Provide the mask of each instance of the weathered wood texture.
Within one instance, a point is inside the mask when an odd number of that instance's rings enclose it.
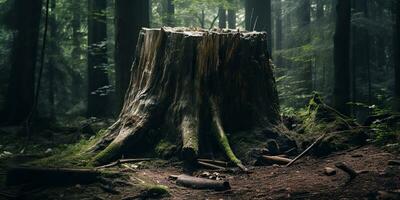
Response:
[[[270,128],[280,123],[278,99],[273,73],[267,46],[267,34],[259,32],[212,31],[170,28],[162,29],[143,29],[139,36],[134,63],[132,67],[131,80],[123,108],[118,120],[109,130],[102,140],[90,149],[95,152],[100,151],[94,159],[95,164],[103,164],[127,153],[142,153],[148,151],[162,139],[167,140],[180,146],[182,156],[184,160],[195,162],[200,150],[214,141],[219,151],[223,152],[230,161],[240,166],[241,162],[237,159],[230,146],[226,132],[232,133],[253,130],[257,128]]]

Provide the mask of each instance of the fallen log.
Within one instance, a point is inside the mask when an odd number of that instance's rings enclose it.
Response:
[[[191,188],[196,189],[203,189],[222,190],[226,190],[230,189],[230,185],[228,181],[219,181],[202,178],[195,177],[187,175],[182,174],[182,175],[177,176],[176,183],[177,184],[182,186]]]
[[[29,167],[12,167],[7,170],[6,185],[11,186],[25,184],[29,183],[37,185],[61,185],[84,184],[89,184],[98,181],[100,176],[103,174],[100,171],[92,169],[81,169],[59,168],[51,168]]]
[[[266,156],[264,155],[260,157],[262,158],[262,159],[269,164],[273,164],[284,165],[289,163],[293,160],[287,158],[276,156]]]

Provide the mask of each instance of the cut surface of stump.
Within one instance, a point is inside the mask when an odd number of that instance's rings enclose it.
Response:
[[[177,146],[183,161],[195,162],[200,154],[220,154],[238,166],[242,166],[241,162],[236,156],[230,144],[229,137],[238,133],[245,133],[250,136],[257,134],[268,139],[268,133],[280,124],[279,104],[270,56],[267,50],[267,34],[262,32],[241,32],[225,30],[215,31],[198,30],[182,28],[163,28],[159,29],[143,29],[140,34],[131,73],[131,80],[129,88],[126,94],[124,106],[116,123],[109,128],[106,134],[89,150],[97,154],[93,159],[93,163],[97,165],[105,164],[128,154],[141,155],[152,152],[164,144],[173,144]]]

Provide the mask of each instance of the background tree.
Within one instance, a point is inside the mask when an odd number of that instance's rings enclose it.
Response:
[[[226,10],[222,5],[221,5],[218,10],[219,26],[219,28],[226,28],[227,19]]]
[[[8,21],[10,27],[17,32],[15,32],[10,61],[11,68],[8,85],[7,95],[5,101],[4,111],[2,114],[2,121],[11,124],[19,124],[26,120],[32,109],[34,102],[35,72],[38,50],[38,43],[40,24],[42,5],[42,0],[22,1],[24,0],[15,0],[9,15],[10,21]]]
[[[130,79],[130,71],[132,66],[137,40],[141,27],[149,27],[149,0],[137,0],[133,1],[129,0],[115,0],[115,7],[116,10],[115,15],[115,58],[116,80],[116,91],[118,102],[118,112],[122,107],[125,93],[128,87]]]
[[[394,91],[395,97],[395,109],[396,111],[400,111],[400,2],[396,1],[394,1],[394,7],[393,5],[395,19],[394,32],[394,39],[393,46],[394,50],[395,68],[395,93]]]
[[[106,11],[107,7],[107,0],[88,0],[89,9],[88,26],[88,47],[89,45],[88,54],[88,96],[87,115],[90,117],[103,117],[107,116],[110,108],[108,92],[110,83],[108,77],[107,52],[107,47],[106,43],[107,37]]]
[[[336,28],[334,38],[334,62],[335,66],[334,75],[334,79],[333,102],[336,109],[342,113],[347,115],[350,114],[350,111],[348,103],[350,102],[350,52],[350,31],[351,9],[351,2],[347,0],[337,0],[337,13]]]
[[[245,20],[246,30],[253,31],[266,31],[269,35],[268,39],[269,47],[268,46],[270,54],[272,51],[272,45],[271,29],[272,31],[271,24],[271,0],[246,0],[245,3]]]

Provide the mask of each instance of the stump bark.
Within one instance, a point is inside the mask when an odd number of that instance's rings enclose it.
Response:
[[[267,50],[267,34],[262,32],[240,32],[231,30],[199,30],[180,28],[163,28],[159,29],[143,29],[139,37],[134,62],[132,67],[130,85],[125,97],[124,106],[116,123],[111,126],[103,138],[89,149],[97,153],[93,160],[96,165],[104,164],[127,154],[145,154],[154,150],[160,141],[166,141],[179,147],[182,159],[194,162],[199,155],[209,151],[223,153],[228,160],[241,167],[241,162],[235,155],[229,143],[227,132],[231,134],[246,131],[251,134],[252,130],[269,129],[280,124],[279,104],[270,56]]]

